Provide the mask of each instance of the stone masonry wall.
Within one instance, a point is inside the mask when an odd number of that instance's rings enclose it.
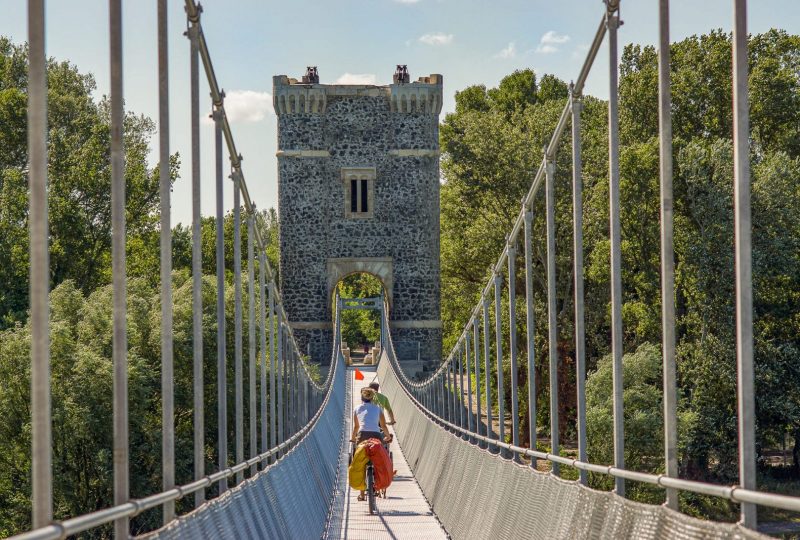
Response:
[[[441,76],[432,76],[424,82],[375,86],[300,84],[278,75],[273,93],[278,117],[280,264],[281,289],[290,322],[302,351],[310,351],[313,360],[325,363],[330,359],[332,279],[345,276],[329,276],[332,260],[345,269],[365,264],[384,265],[381,274],[390,276],[390,320],[401,326],[392,332],[395,339],[421,341],[420,355],[424,365],[441,360],[439,216],[438,116],[441,106]],[[369,218],[346,217],[347,186],[342,179],[342,168],[361,167],[375,168],[373,216]]]

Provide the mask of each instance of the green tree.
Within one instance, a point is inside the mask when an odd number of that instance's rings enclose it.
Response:
[[[98,103],[91,97],[96,88],[93,76],[79,73],[75,65],[50,59],[47,64],[48,90],[48,160],[51,280],[53,286],[72,278],[86,293],[110,281],[110,121],[109,102],[104,98]],[[23,320],[28,302],[28,285],[26,88],[27,82],[27,49],[0,37],[0,124],[4,126],[0,151],[0,281],[5,284],[0,294],[0,328]],[[131,257],[133,272],[152,273],[152,261],[157,261],[157,241],[158,171],[148,168],[147,156],[155,125],[150,119],[128,113],[124,121],[126,216],[130,248],[145,258]],[[170,162],[172,179],[176,177],[178,164],[177,155]]]
[[[380,339],[380,313],[372,310],[346,310],[341,314],[342,338],[351,348],[358,348],[365,344],[373,344]],[[337,290],[341,298],[367,298],[380,296],[383,292],[382,282],[376,277],[367,273],[355,273],[345,277],[337,285]]]

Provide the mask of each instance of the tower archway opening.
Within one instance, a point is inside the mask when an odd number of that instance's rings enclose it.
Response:
[[[378,359],[370,357],[373,353],[373,348],[379,345],[381,338],[381,332],[380,311],[375,309],[343,309],[340,314],[343,348],[347,348],[352,362],[358,364],[373,362]],[[386,298],[386,287],[379,277],[366,272],[355,272],[345,276],[336,283],[335,290],[342,299]],[[330,303],[335,306],[334,302]]]

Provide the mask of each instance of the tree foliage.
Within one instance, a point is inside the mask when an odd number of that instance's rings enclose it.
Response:
[[[675,244],[681,475],[688,478],[736,482],[736,395],[731,74],[731,35],[715,31],[672,44],[672,79],[674,147]],[[787,433],[793,435],[800,449],[799,369],[800,189],[800,37],[773,30],[750,38],[751,166],[757,427],[759,452],[779,444]],[[543,157],[541,149],[547,143],[568,96],[567,84],[551,76],[538,77],[530,71],[510,74],[495,90],[476,85],[456,93],[456,111],[446,117],[440,131],[442,152],[442,308],[446,347],[454,343],[486,283]],[[628,465],[642,470],[663,471],[660,363],[661,324],[657,56],[653,46],[626,46],[620,68],[620,158],[624,348],[625,352],[625,399],[636,403],[626,417]],[[585,95],[581,129],[583,169],[585,315],[591,416],[598,422],[590,434],[590,456],[609,463],[609,393],[610,311],[607,104]],[[574,359],[571,136],[567,129],[555,158],[556,270],[560,431],[568,438],[574,436]],[[543,188],[533,202],[533,264],[536,337],[532,352],[520,338],[520,386],[528,385],[526,363],[529,353],[535,357],[539,429],[547,432],[549,409],[544,204]],[[516,264],[517,334],[525,336],[523,257]],[[526,423],[528,403],[521,403],[520,421]],[[505,384],[510,386],[510,367],[504,364]],[[508,316],[504,313],[501,327],[507,336]]]

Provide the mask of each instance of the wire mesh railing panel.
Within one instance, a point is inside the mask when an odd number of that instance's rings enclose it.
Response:
[[[47,106],[48,90],[44,45],[44,1],[30,0],[28,13],[30,32],[29,120],[31,237],[32,413],[32,531],[18,535],[22,538],[61,538],[113,523],[115,538],[127,538],[133,529],[130,520],[146,511],[161,509],[161,523],[168,524],[174,519],[176,501],[194,493],[194,506],[200,508],[208,494],[221,493],[262,471],[288,452],[294,456],[278,469],[294,470],[295,476],[307,471],[312,451],[315,460],[337,429],[319,429],[318,420],[338,415],[322,410],[325,403],[340,404],[342,397],[331,396],[333,368],[324,381],[318,381],[298,349],[267,254],[269,234],[251,198],[225,107],[225,96],[217,79],[200,20],[202,9],[194,0],[185,0],[190,57],[192,216],[192,412],[192,481],[176,486],[176,452],[185,441],[176,441],[176,424],[187,410],[176,408],[176,363],[171,205],[170,149],[169,46],[168,1],[157,0],[157,15],[159,123],[160,269],[159,277],[161,385],[156,397],[161,405],[160,487],[135,500],[131,496],[139,481],[131,483],[131,441],[143,421],[128,413],[135,387],[128,388],[129,358],[128,268],[126,264],[126,166],[123,142],[123,17],[121,0],[109,0],[111,216],[111,268],[113,315],[113,452],[113,505],[84,514],[53,521],[53,456],[48,308],[49,267],[47,243]],[[212,243],[216,253],[216,363],[203,358],[204,315],[200,199],[200,69],[209,84],[213,122],[216,225]],[[209,514],[186,526],[215,537],[226,537],[233,526],[248,535],[273,524],[274,519]],[[232,340],[226,331],[226,249],[233,240],[233,325]],[[233,189],[233,239],[225,236],[224,165],[226,149]],[[204,374],[204,362],[216,366],[214,411],[204,411],[209,373]],[[328,464],[312,465],[319,490],[332,483]],[[217,439],[211,441],[204,429],[208,414],[216,413]],[[218,504],[226,508],[253,495],[249,492],[222,499]],[[208,472],[209,455],[216,455],[216,471]],[[157,526],[149,514],[140,530]],[[293,450],[298,443],[312,448],[307,452]],[[315,502],[324,503],[329,494],[319,494]],[[247,272],[247,296],[243,288],[243,271]],[[247,234],[247,250],[243,250],[243,226]],[[256,355],[256,328],[261,348]],[[257,397],[256,372],[261,383]],[[338,364],[337,348],[331,364]],[[245,376],[249,401],[245,404]],[[228,401],[232,403],[229,423]]]
[[[612,484],[615,494],[625,498],[628,483],[636,487],[635,498],[653,485],[672,510],[677,510],[680,491],[724,500],[712,504],[737,503],[742,525],[750,529],[757,529],[756,505],[800,513],[800,498],[757,488],[753,335],[753,293],[750,194],[750,155],[746,0],[734,0],[732,38],[732,103],[734,162],[732,219],[735,244],[735,306],[736,394],[735,406],[737,450],[729,459],[737,462],[738,475],[727,485],[679,478],[678,460],[678,397],[689,391],[676,385],[676,331],[675,296],[683,293],[675,285],[674,205],[670,75],[669,0],[658,1],[658,97],[659,193],[660,239],[647,248],[659,251],[660,266],[646,279],[660,283],[661,319],[661,379],[656,389],[663,401],[663,429],[663,445],[641,465],[645,453],[634,435],[626,445],[626,416],[639,413],[623,406],[632,381],[622,381],[633,331],[623,332],[623,300],[632,297],[623,295],[622,242],[621,217],[626,211],[620,168],[620,61],[618,35],[621,28],[620,0],[605,0],[603,13],[577,78],[571,83],[558,120],[543,149],[541,159],[501,251],[459,336],[437,370],[423,381],[411,380],[400,370],[396,373],[404,389],[439,423],[456,436],[506,457],[524,458],[532,469],[543,459],[553,475],[578,472],[578,483],[588,485],[590,471],[603,483]],[[607,203],[584,211],[584,171],[582,155],[598,156],[591,146],[581,147],[581,115],[590,123],[593,114],[584,113],[584,85],[592,68],[608,76],[608,102],[602,108],[607,124],[607,173],[599,177]],[[609,430],[605,455],[592,449],[605,463],[590,463],[587,435],[601,424],[596,415],[587,427],[587,344],[599,341],[608,352],[607,414]],[[421,461],[423,482],[436,494],[444,483],[462,484],[449,472],[452,456],[426,456],[437,463],[436,471]],[[586,337],[586,299],[602,305],[606,321]],[[598,297],[595,280],[588,296],[582,280],[599,269],[598,253],[608,261],[602,264],[604,292]],[[559,436],[570,433],[573,407],[577,460],[567,456]],[[591,234],[583,219],[599,209],[605,214],[602,234]],[[627,531],[631,523],[618,516],[620,523],[604,522],[601,529]],[[550,436],[547,451],[539,451],[537,427]],[[584,231],[592,245],[592,263],[585,264]],[[430,432],[406,433],[412,448]],[[559,177],[571,176],[566,197],[557,182]],[[527,396],[520,396],[520,376],[526,373]],[[557,274],[570,285],[559,294]],[[575,376],[574,396],[563,396]],[[714,478],[713,474],[702,475],[685,468],[695,478]],[[601,63],[598,56],[604,40],[608,46]],[[556,207],[571,203],[571,212],[556,211]],[[571,170],[569,175],[559,174],[557,163]],[[556,159],[569,146],[570,159]],[[527,401],[528,418],[522,419],[523,401]],[[519,430],[526,419],[530,425],[525,435]],[[592,359],[600,372],[596,349]],[[587,97],[586,106],[598,103]],[[595,519],[591,506],[586,515]]]
[[[516,462],[482,448],[466,439],[465,432],[444,428],[449,425],[432,416],[406,389],[389,339],[378,367],[382,391],[390,400],[396,416],[403,420],[395,425],[395,430],[406,457],[426,497],[451,538],[541,538],[734,539],[768,538],[738,524],[703,521],[672,510],[662,505],[649,505],[628,500],[612,492],[599,491]]]
[[[331,391],[318,417],[305,435],[280,459],[256,475],[188,514],[175,519],[162,529],[139,537],[148,540],[180,538],[293,538],[302,539],[321,536],[326,525],[340,458],[339,450],[344,435],[343,422],[345,408],[345,371],[339,359],[335,365]]]

